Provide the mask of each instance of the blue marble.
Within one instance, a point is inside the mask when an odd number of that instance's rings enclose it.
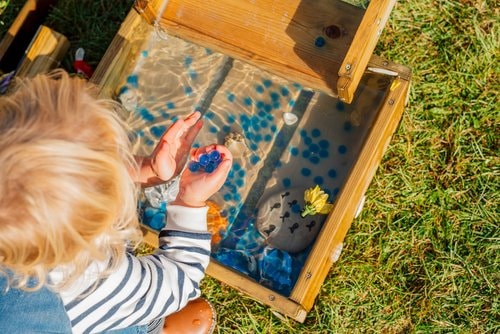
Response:
[[[324,139],[323,139],[318,142],[320,143],[318,143],[320,147],[324,149],[328,149],[330,145],[329,141]]]
[[[235,94],[231,93],[227,93],[227,100],[230,102],[234,102],[236,98]]]
[[[320,160],[320,158],[316,156],[311,156],[309,159],[310,162],[314,164],[319,164]]]
[[[315,46],[318,47],[323,47],[326,43],[326,41],[324,37],[323,37],[320,36],[315,39]]]
[[[308,168],[303,168],[301,169],[301,173],[303,176],[307,176],[306,177],[311,175],[311,170]]]
[[[186,86],[185,85],[184,90],[185,95],[189,96],[190,95],[193,93],[193,90],[191,86]]]
[[[252,98],[250,97],[245,97],[243,100],[243,101],[246,106],[251,106],[253,102]]]
[[[328,176],[332,178],[333,180],[336,176],[337,178],[337,171],[334,169],[330,169],[328,172]]]
[[[160,138],[166,130],[167,129],[166,126],[160,125],[156,126],[154,126],[150,128],[150,131],[153,136],[157,138]]]
[[[137,89],[139,87],[138,82],[138,75],[136,74],[131,74],[131,75],[127,77],[127,83],[132,87]]]
[[[322,176],[315,176],[313,180],[315,183],[316,184],[321,186],[324,182],[324,180]]]
[[[151,114],[147,108],[140,108],[139,111],[141,117],[146,121],[151,122],[155,120],[155,118],[153,114]]]
[[[291,180],[289,178],[284,178],[283,181],[284,188],[285,187],[287,188],[291,186]]]

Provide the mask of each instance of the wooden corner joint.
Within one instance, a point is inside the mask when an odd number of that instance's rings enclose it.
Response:
[[[148,24],[154,24],[156,17],[155,11],[152,5],[149,0],[135,0],[134,3],[133,7],[139,15],[145,19]]]

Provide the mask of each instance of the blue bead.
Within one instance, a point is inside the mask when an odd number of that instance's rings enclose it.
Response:
[[[309,150],[313,153],[315,153],[319,152],[320,148],[317,144],[312,144],[309,146]]]
[[[259,93],[263,93],[264,91],[264,87],[261,85],[257,85],[255,88],[256,92]]]
[[[221,155],[219,151],[215,150],[209,153],[209,157],[210,161],[217,162],[219,162],[221,159]]]
[[[232,195],[228,193],[225,193],[223,197],[225,201],[229,201],[232,200]],[[230,208],[233,209],[235,208]],[[230,211],[231,213],[231,210]]]
[[[155,118],[154,115],[151,114],[147,108],[141,108],[139,112],[142,118],[147,121],[151,122],[154,121]]]
[[[330,169],[328,172],[328,176],[332,178],[335,178],[337,176],[337,172],[333,169]]]
[[[227,118],[228,123],[233,124],[235,121],[236,120],[234,116],[233,115],[229,115]]]
[[[188,74],[191,79],[194,80],[197,78],[198,74],[196,71],[192,70],[190,70]]]
[[[240,163],[233,163],[233,164],[232,168],[236,171],[240,170],[241,169],[241,165],[238,164]]]
[[[252,105],[252,99],[249,97],[245,97],[243,101],[245,105],[250,106]]]
[[[303,157],[305,158],[309,158],[311,154],[312,153],[308,150],[304,150],[302,154]]]
[[[319,47],[323,47],[326,43],[325,37],[324,39],[322,36],[320,36],[315,39],[315,46]]]
[[[234,181],[236,182],[234,183],[238,186],[236,187],[241,187],[239,188],[243,187],[244,183],[244,180],[242,179],[238,179]]]
[[[320,136],[321,134],[321,133],[319,129],[315,128],[316,129],[313,129],[311,133],[312,137],[316,138]]]
[[[138,76],[135,74],[133,74],[127,77],[127,82],[130,86],[134,88],[138,88]]]
[[[316,156],[311,156],[309,160],[310,162],[314,164],[318,164],[320,162],[320,158]]]
[[[291,180],[289,178],[285,178],[284,180],[283,178],[283,184],[285,187],[289,187],[291,184]]]
[[[289,94],[289,89],[287,87],[283,87],[282,86],[281,91],[282,96],[288,96]]]
[[[206,168],[204,168],[206,173],[211,173],[216,169],[217,165],[216,163],[211,162],[207,164],[208,165],[204,167]]]
[[[192,64],[192,62],[193,60],[191,56],[186,56],[184,60],[184,65],[187,67]]]
[[[280,95],[279,94],[275,92],[271,92],[270,95],[270,96],[273,102],[274,101],[278,101],[280,99]]]
[[[151,127],[150,131],[152,135],[156,137],[157,138],[161,137],[164,132],[166,131],[166,127],[162,125],[158,125],[160,126],[155,126]]]
[[[207,166],[210,160],[208,155],[206,154],[202,154],[198,157],[198,161],[201,166]]]
[[[194,161],[190,161],[188,164],[188,169],[193,173],[194,173],[200,170],[200,164],[198,162]]]
[[[344,145],[340,145],[338,148],[338,152],[341,154],[345,154],[347,151],[347,147]]]
[[[272,140],[272,136],[270,134],[266,134],[264,137],[264,141],[269,142],[273,141]]]
[[[322,158],[326,158],[330,155],[329,154],[327,150],[320,150],[319,152],[319,156]]]
[[[172,102],[167,102],[166,105],[168,109],[173,109],[175,108],[175,104]]]
[[[187,85],[184,89],[184,91],[185,95],[189,95],[188,96],[192,94],[193,90],[192,87],[188,86]]]
[[[308,168],[303,168],[301,169],[301,173],[303,176],[307,176],[306,177],[311,175],[311,170]]]
[[[322,139],[324,140],[320,140],[319,143],[318,143],[321,148],[326,149],[328,148],[330,144],[328,140]]]
[[[254,165],[256,165],[260,160],[261,159],[257,156],[255,155],[250,158],[250,162]]]
[[[263,83],[266,88],[268,88],[272,85],[272,81],[267,79],[262,81],[264,82]]]
[[[300,150],[296,147],[292,147],[290,150],[291,155],[296,156],[298,155],[299,151]]]
[[[352,128],[352,124],[349,122],[345,122],[343,127],[345,131],[350,131]]]
[[[164,214],[159,213],[159,214],[154,215],[149,224],[153,229],[157,230],[161,230],[165,225],[165,218]]]
[[[316,176],[313,180],[317,185],[322,185],[324,181],[323,179],[324,178],[320,176]]]
[[[228,101],[230,102],[234,102],[236,97],[233,93],[228,93],[227,96]]]

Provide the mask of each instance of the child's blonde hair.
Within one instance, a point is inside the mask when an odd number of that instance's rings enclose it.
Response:
[[[48,272],[58,266],[72,268],[63,281],[69,283],[82,274],[92,261],[111,259],[110,270],[120,260],[127,242],[136,243],[140,237],[136,208],[137,191],[130,174],[137,171],[128,137],[123,123],[116,114],[118,106],[114,101],[97,98],[96,90],[78,77],[71,77],[62,70],[46,75],[41,75],[29,80],[22,81],[14,93],[0,99],[0,271],[5,273],[7,269],[16,274],[15,286],[26,289],[29,276],[36,278],[40,286],[45,283]]]

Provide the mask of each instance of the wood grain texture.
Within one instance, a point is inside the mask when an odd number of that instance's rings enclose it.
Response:
[[[354,94],[377,43],[380,35],[397,0],[371,0],[364,16],[353,39],[352,44],[345,56],[338,73],[338,85],[337,90],[339,98],[347,103],[351,103],[354,97]]]
[[[32,77],[40,73],[45,73],[59,66],[60,62],[66,53],[69,47],[69,42],[65,36],[47,27],[42,25],[36,34],[27,50],[24,58],[17,71],[16,75],[20,77]]]
[[[350,46],[364,13],[361,9],[341,1],[323,0],[208,0],[204,1],[190,0],[170,0],[161,20],[161,26],[173,35],[247,62],[280,76],[294,80],[314,89],[320,90],[336,96],[339,69]],[[325,31],[329,27],[336,27],[338,34],[330,34],[332,38],[328,37]],[[324,39],[324,46],[318,47],[315,43],[318,37]]]

